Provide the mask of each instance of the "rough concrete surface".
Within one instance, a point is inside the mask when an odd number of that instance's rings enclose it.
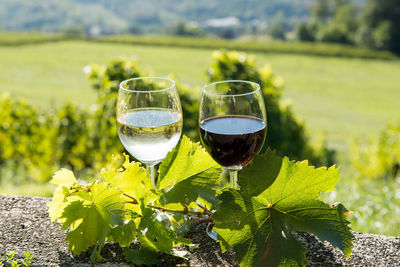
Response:
[[[86,253],[76,256],[72,255],[68,248],[68,244],[64,241],[66,232],[60,230],[60,224],[51,224],[48,216],[46,204],[51,199],[45,198],[0,195],[0,259],[5,257],[8,252],[16,251],[16,258],[23,258],[23,251],[30,251],[33,256],[33,266],[91,266],[89,259],[90,254]],[[353,232],[355,236],[352,256],[347,260],[341,252],[326,242],[322,242],[312,235],[305,233],[297,233],[296,238],[308,249],[307,256],[310,265],[315,266],[400,266],[400,237],[393,237]],[[200,244],[198,248],[188,262],[176,260],[166,255],[162,256],[164,266],[234,266],[233,258],[234,254],[231,252],[221,253],[219,245],[205,234],[204,227],[197,227],[188,234],[195,243]],[[107,263],[97,264],[95,266],[130,266],[123,262],[122,250],[116,245],[106,244],[102,255],[107,259]]]

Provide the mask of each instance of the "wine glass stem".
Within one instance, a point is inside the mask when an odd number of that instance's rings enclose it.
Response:
[[[230,179],[231,187],[234,189],[238,189],[238,170],[229,170]]]
[[[156,187],[156,174],[155,165],[153,164],[147,164],[146,167],[146,169],[148,173],[150,176],[151,182],[154,187]]]

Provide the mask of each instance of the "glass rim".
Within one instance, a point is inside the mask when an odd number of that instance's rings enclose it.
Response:
[[[244,96],[248,95],[261,91],[261,87],[258,83],[250,81],[244,80],[222,80],[224,81],[220,81],[214,82],[204,85],[202,89],[203,93],[205,93],[218,96]],[[254,85],[256,88],[256,90],[250,92],[238,94],[223,94],[211,92],[206,90],[207,87],[210,87],[217,84],[221,84],[222,83],[244,83]]]
[[[141,93],[156,92],[160,92],[172,89],[172,88],[176,88],[176,84],[175,81],[169,78],[165,77],[147,76],[149,77],[137,77],[128,79],[121,82],[120,81],[119,87],[122,91],[123,90],[130,92],[137,92]],[[139,80],[143,80],[145,79],[164,80],[172,83],[172,85],[166,88],[165,88],[154,90],[149,91],[137,90],[130,89],[123,87],[123,83],[126,83],[132,81]]]

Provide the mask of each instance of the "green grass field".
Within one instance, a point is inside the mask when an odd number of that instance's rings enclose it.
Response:
[[[357,178],[349,168],[348,142],[353,138],[374,137],[390,122],[400,116],[398,101],[400,97],[400,60],[392,60],[388,61],[367,59],[323,57],[305,55],[262,53],[253,53],[256,57],[257,63],[260,67],[266,64],[271,66],[274,72],[285,79],[284,98],[292,100],[294,113],[306,123],[310,136],[314,137],[325,132],[329,144],[340,152],[340,166],[345,166],[342,180],[337,191],[337,200],[341,201],[356,213],[352,219],[354,229],[375,233],[398,235],[397,222],[393,219],[400,215],[399,205],[400,197],[396,192],[399,182],[387,182],[383,180],[365,181],[361,178]],[[161,76],[173,73],[179,81],[193,88],[195,94],[199,95],[201,86],[207,82],[206,70],[210,63],[213,50],[116,44],[74,41],[16,46],[0,46],[0,92],[8,92],[14,96],[26,98],[31,102],[45,108],[59,105],[67,101],[73,101],[87,105],[95,102],[95,92],[91,88],[83,72],[83,67],[91,63],[104,64],[117,57],[136,57],[141,71],[152,75]],[[49,185],[26,184],[16,187],[3,185],[0,193],[17,194],[42,195],[48,196],[52,189]],[[334,196],[328,199],[333,201]]]
[[[267,64],[271,66],[274,72],[285,79],[284,97],[292,100],[295,113],[306,122],[311,136],[325,132],[330,145],[337,149],[346,151],[348,139],[376,135],[385,125],[400,115],[398,107],[400,76],[400,60],[390,61],[309,56],[286,54],[272,54],[254,53],[259,66]],[[0,47],[0,91],[9,92],[13,95],[23,97],[36,104],[46,107],[57,105],[67,101],[73,101],[84,104],[94,103],[95,95],[82,71],[84,66],[91,63],[104,64],[117,57],[136,57],[141,70],[159,76],[175,74],[178,80],[196,89],[197,94],[206,80],[205,72],[211,60],[212,50],[200,49],[91,43],[78,42],[64,42],[8,47]]]

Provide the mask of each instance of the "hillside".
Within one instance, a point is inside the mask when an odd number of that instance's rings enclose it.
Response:
[[[126,1],[122,0],[49,0],[45,1],[37,0],[26,1],[22,0],[1,0],[0,5],[0,29],[8,31],[35,31],[58,32],[69,27],[84,27],[89,30],[95,27],[101,33],[118,33],[125,32],[131,27],[137,27],[143,32],[159,33],[180,21],[196,23],[202,26],[208,19],[221,18],[232,16],[237,17],[240,21],[240,25],[244,27],[250,27],[265,25],[277,15],[283,16],[289,28],[297,21],[308,17],[308,7],[313,0],[270,0],[266,1],[258,0],[227,0],[219,1],[205,0],[201,1],[191,0],[149,0],[145,1],[135,0]]]

